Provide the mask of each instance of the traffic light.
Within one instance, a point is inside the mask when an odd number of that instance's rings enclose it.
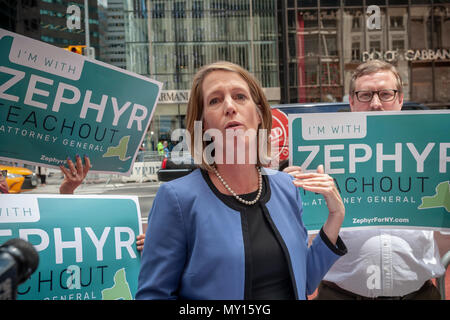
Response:
[[[84,45],[73,45],[71,46],[66,47],[68,48],[64,48],[64,49],[72,52],[75,53],[83,55],[83,48],[87,47]]]

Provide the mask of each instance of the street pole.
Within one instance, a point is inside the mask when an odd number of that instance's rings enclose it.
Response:
[[[85,12],[85,31],[86,47],[88,51],[90,47],[90,40],[89,23],[89,12],[88,14],[89,9],[88,4],[88,0],[84,0]]]

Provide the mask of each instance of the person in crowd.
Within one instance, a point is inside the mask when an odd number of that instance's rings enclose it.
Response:
[[[7,170],[1,170],[0,173],[0,194],[4,194],[9,193],[9,188],[8,184],[6,180],[7,176]]]
[[[157,145],[157,148],[158,154],[162,156],[163,154],[164,156],[164,146],[162,142],[160,140]]]
[[[255,148],[259,154],[263,144],[270,148],[270,141],[259,141],[262,137],[245,133],[260,129],[271,130],[271,120],[270,107],[259,83],[248,71],[233,63],[222,61],[203,66],[194,77],[187,110],[187,130],[191,135],[190,150],[195,160],[200,153],[201,165],[189,175],[161,184],[149,215],[147,235],[144,245],[136,299],[306,299],[307,295],[315,290],[323,276],[338,258],[346,252],[346,247],[338,235],[345,213],[344,205],[332,178],[323,172],[322,164],[315,173],[298,175],[296,181],[286,173],[263,168],[262,156],[255,160],[248,156],[250,149]],[[322,194],[326,201],[329,211],[328,219],[311,245],[307,246],[307,232],[302,221],[302,202],[296,186]],[[201,140],[204,135],[210,134],[213,142],[203,140],[204,146],[200,151],[194,146],[196,138]],[[230,144],[219,137],[230,133],[235,134]],[[208,156],[207,150],[212,150],[210,143],[205,150],[206,142],[211,142],[214,149]],[[242,152],[246,155],[244,160],[237,158]]]
[[[348,254],[337,261],[328,272],[319,286],[316,299],[325,300],[337,299],[348,300],[377,299],[440,299],[440,293],[430,279],[443,275],[445,270],[441,262],[437,244],[434,238],[433,231],[379,228],[364,230],[341,230],[340,235],[348,248]],[[402,80],[395,67],[388,63],[377,60],[372,60],[358,66],[351,79],[349,94],[350,107],[352,112],[365,111],[401,111],[403,104]],[[301,175],[301,167],[292,166],[283,170],[294,176]]]
[[[41,185],[45,186],[46,184],[46,178],[48,173],[48,169],[46,167],[42,167],[38,166],[36,168],[36,173],[40,179],[41,183]]]
[[[163,143],[163,149],[164,157],[167,158],[168,158],[170,151],[169,152],[168,142],[165,140]]]

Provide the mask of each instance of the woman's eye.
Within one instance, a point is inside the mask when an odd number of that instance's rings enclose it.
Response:
[[[219,99],[218,98],[214,98],[210,100],[209,105],[213,105],[218,103],[219,101]]]
[[[246,96],[243,94],[237,94],[236,97],[237,100],[246,100]]]

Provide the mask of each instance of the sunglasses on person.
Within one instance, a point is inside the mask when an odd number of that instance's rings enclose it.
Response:
[[[368,102],[372,101],[374,95],[377,94],[380,101],[385,102],[389,102],[394,100],[398,91],[399,90],[391,89],[382,89],[384,90],[372,91],[355,91],[355,94],[359,102]]]

